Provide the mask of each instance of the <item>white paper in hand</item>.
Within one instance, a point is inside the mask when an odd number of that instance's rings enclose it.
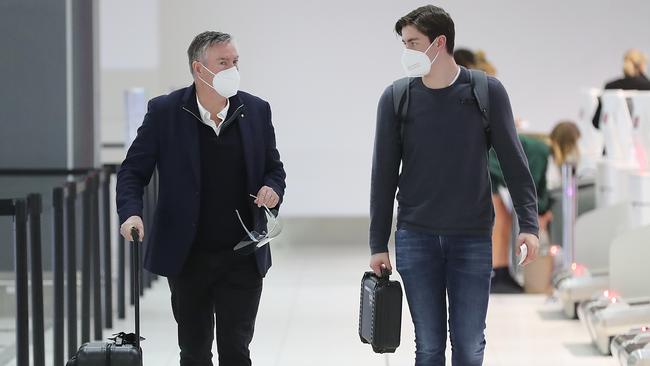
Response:
[[[520,247],[520,253],[519,257],[518,264],[519,265],[521,266],[525,260],[527,256],[527,247],[525,244],[521,244]]]

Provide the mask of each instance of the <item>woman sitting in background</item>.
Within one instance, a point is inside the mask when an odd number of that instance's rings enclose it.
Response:
[[[576,124],[570,121],[562,121],[554,126],[549,137],[550,143],[551,153],[549,157],[548,168],[546,177],[547,185],[549,190],[561,187],[561,166],[565,163],[573,164],[577,166],[579,159],[578,139],[580,138],[580,132]]]

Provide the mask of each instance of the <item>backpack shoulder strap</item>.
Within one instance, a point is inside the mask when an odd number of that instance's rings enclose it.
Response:
[[[409,90],[410,78],[406,77],[394,81],[392,86],[393,90],[393,100],[395,115],[397,116],[400,123],[404,122],[406,118],[408,110],[409,98]]]
[[[472,90],[474,96],[477,101],[477,104],[483,117],[484,127],[489,130],[489,100],[488,81],[486,73],[482,71],[478,70],[470,69],[470,79]]]
[[[393,83],[392,88],[393,96],[394,112],[400,126],[400,140],[404,139],[403,138],[403,134],[404,124],[406,120],[408,114],[408,110],[410,89],[410,84],[411,78],[407,77],[396,80]]]
[[[470,69],[470,81],[473,94],[477,102],[477,105],[481,113],[485,132],[488,139],[488,146],[490,146],[489,136],[490,132],[489,114],[490,112],[489,99],[488,80],[485,72],[478,70]]]

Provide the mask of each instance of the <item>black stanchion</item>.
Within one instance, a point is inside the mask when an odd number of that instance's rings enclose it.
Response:
[[[110,176],[115,173],[117,166],[107,164],[102,171],[101,191],[96,170],[87,168],[71,169],[42,168],[30,169],[0,169],[0,176],[56,176],[89,174],[82,183],[67,182],[64,189],[59,187],[53,190],[53,234],[54,310],[53,362],[55,366],[63,363],[65,358],[64,346],[67,309],[67,356],[71,357],[76,353],[78,345],[77,292],[77,248],[76,203],[77,193],[82,193],[82,237],[81,258],[82,262],[81,317],[81,339],[84,343],[90,340],[91,288],[93,293],[95,339],[101,339],[103,330],[102,323],[104,319],[107,326],[112,326],[113,297],[112,292],[112,262],[110,232]],[[29,271],[31,267],[31,299],[33,343],[33,364],[38,366],[45,365],[43,288],[42,247],[41,228],[42,200],[40,195],[32,194],[26,199],[0,200],[0,215],[13,215],[15,228],[16,306],[16,361],[18,366],[29,365],[29,309]],[[122,255],[122,280],[124,280],[124,255]],[[102,273],[104,282],[104,302],[102,302]],[[124,308],[124,288],[122,288],[122,307]],[[103,203],[100,222],[100,199]],[[101,312],[104,305],[106,313]]]
[[[83,191],[81,196],[82,202],[82,231],[81,254],[82,280],[81,289],[81,342],[85,343],[90,341],[90,327],[91,275],[91,269],[90,267],[92,259],[92,234],[91,203],[92,199],[91,194],[91,179],[87,176],[84,181],[83,186]]]
[[[99,228],[100,221],[99,216],[99,175],[93,172],[90,177],[91,187],[90,195],[91,199],[91,218],[92,222],[91,226],[92,230],[91,232],[92,274],[93,313],[94,329],[94,339],[100,341],[103,337],[103,319],[101,295],[102,290],[101,283],[101,250]]]
[[[54,289],[54,310],[53,333],[53,366],[61,366],[65,363],[64,348],[65,331],[64,328],[64,302],[65,298],[64,285],[64,247],[63,243],[64,231],[64,195],[63,188],[59,187],[53,189],[53,243],[52,247],[53,257]]]
[[[118,222],[118,271],[117,278],[118,282],[117,297],[118,319],[125,319],[126,313],[126,258],[125,241],[119,231],[119,219]],[[119,165],[112,165],[112,173],[116,174],[119,169]]]
[[[28,296],[28,264],[27,241],[27,209],[25,200],[21,199],[15,201],[15,223],[14,256],[16,276],[16,344],[17,366],[29,366],[29,312],[28,308],[29,304]]]
[[[103,238],[103,244],[104,294],[105,328],[113,328],[113,302],[112,265],[111,221],[110,194],[110,185],[112,169],[108,166],[104,166],[101,177],[100,176],[101,188],[102,204],[101,217],[102,221],[101,230]]]
[[[76,238],[76,208],[77,186],[76,182],[68,182],[66,185],[65,210],[66,228],[66,236],[65,240],[66,244],[66,260],[67,294],[67,357],[70,358],[76,354],[78,346],[77,300],[77,279]]]
[[[40,194],[29,194],[27,198],[29,229],[29,238],[31,266],[32,324],[33,343],[32,346],[34,366],[45,366],[44,332],[44,319],[42,257],[41,238],[41,226],[42,200]]]
[[[29,311],[28,264],[27,241],[27,212],[26,201],[23,199],[9,200],[0,200],[0,216],[13,216],[14,230],[14,264],[16,296],[16,364],[18,366],[29,366],[30,361],[29,352]]]

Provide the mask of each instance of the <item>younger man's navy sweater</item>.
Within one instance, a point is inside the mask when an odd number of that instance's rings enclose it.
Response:
[[[431,89],[424,85],[421,78],[411,80],[408,114],[401,137],[399,124],[394,111],[392,87],[386,89],[379,101],[372,173],[370,213],[370,246],[372,254],[386,252],[390,234],[395,196],[398,202],[397,227],[440,235],[491,235],[494,218],[487,161],[487,142],[481,114],[472,95],[468,69],[462,68],[459,77],[449,88]],[[519,220],[520,232],[538,235],[537,205],[535,187],[528,168],[526,158],[516,133],[509,98],[503,86],[496,78],[488,77],[490,107],[490,141],[496,152]]]

